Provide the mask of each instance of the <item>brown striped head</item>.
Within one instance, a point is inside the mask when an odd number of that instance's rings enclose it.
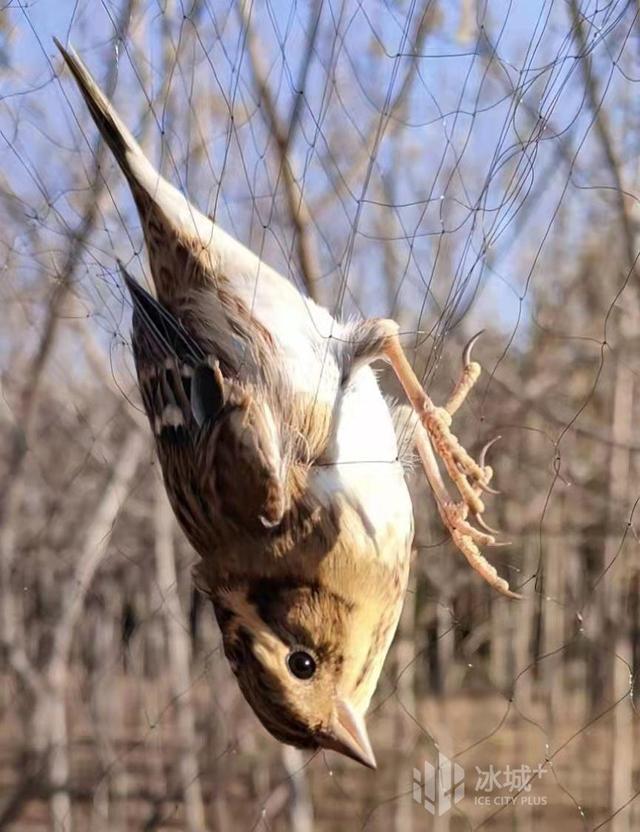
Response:
[[[353,602],[326,587],[288,579],[266,579],[217,591],[214,606],[223,637],[225,653],[238,680],[242,693],[266,729],[280,742],[307,749],[325,748],[340,752],[372,768],[377,765],[365,729],[364,715],[388,648],[387,638],[381,648],[380,660],[372,660],[372,633],[358,629],[360,623],[381,617],[363,613]]]

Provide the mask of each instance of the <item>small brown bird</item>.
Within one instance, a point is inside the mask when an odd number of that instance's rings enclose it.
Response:
[[[465,349],[461,379],[444,408],[435,406],[422,388],[400,345],[397,324],[385,318],[343,323],[298,292],[293,285],[223,231],[158,174],[73,49],[67,51],[56,41],[99,129],[127,179],[141,219],[157,300],[122,270],[133,304],[133,349],[141,394],[154,436],[167,490],[179,523],[201,559],[194,573],[198,586],[212,599],[226,654],[247,702],[275,738],[301,748],[331,748],[374,768],[376,763],[363,721],[398,622],[407,583],[413,532],[412,508],[399,456],[393,417],[369,365],[376,360],[388,361],[412,403],[410,430],[445,526],[473,568],[501,593],[514,595],[477,548],[495,543],[490,528],[483,524],[481,492],[490,490],[491,468],[472,459],[450,430],[451,420],[481,371]],[[462,498],[457,502],[449,497],[433,449]],[[467,521],[470,512],[483,528],[478,530]]]

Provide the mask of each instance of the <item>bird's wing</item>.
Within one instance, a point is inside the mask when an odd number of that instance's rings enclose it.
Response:
[[[132,337],[134,355],[142,399],[155,437],[168,491],[178,517],[195,547],[200,551],[211,549],[212,541],[209,534],[222,517],[256,531],[275,526],[281,521],[285,506],[283,479],[285,467],[281,458],[278,434],[267,403],[254,397],[251,390],[224,378],[218,362],[172,313],[154,298],[121,267],[134,307]]]

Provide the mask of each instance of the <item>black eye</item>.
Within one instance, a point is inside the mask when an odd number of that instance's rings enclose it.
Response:
[[[299,650],[291,653],[288,657],[287,661],[289,669],[294,676],[302,680],[306,680],[312,677],[316,670],[316,663],[313,657],[309,653]]]

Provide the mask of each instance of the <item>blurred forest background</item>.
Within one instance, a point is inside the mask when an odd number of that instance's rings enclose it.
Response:
[[[0,377],[0,829],[111,832],[134,830],[398,830],[639,830],[640,740],[635,686],[640,661],[639,460],[640,331],[638,254],[640,250],[640,26],[638,2],[465,0],[255,0],[40,0],[4,3],[0,12]],[[114,265],[117,256],[141,279],[146,263],[132,199],[51,43],[53,34],[73,44],[112,97],[150,156],[204,210],[336,314],[386,314],[399,320],[416,367],[438,402],[458,373],[461,346],[478,328],[487,329],[475,352],[486,370],[458,421],[458,434],[471,451],[500,433],[490,457],[502,495],[491,499],[487,517],[513,544],[486,554],[525,599],[511,602],[487,588],[446,538],[421,474],[410,475],[417,523],[416,551],[406,608],[368,720],[380,768],[374,773],[328,754],[309,756],[275,743],[245,705],[224,659],[212,611],[191,585],[193,557],[167,506],[134,383],[128,338],[130,312]],[[439,751],[466,769],[466,797],[439,819],[412,799],[414,771]],[[545,773],[519,791],[504,781],[483,792],[480,772],[541,765]]]

